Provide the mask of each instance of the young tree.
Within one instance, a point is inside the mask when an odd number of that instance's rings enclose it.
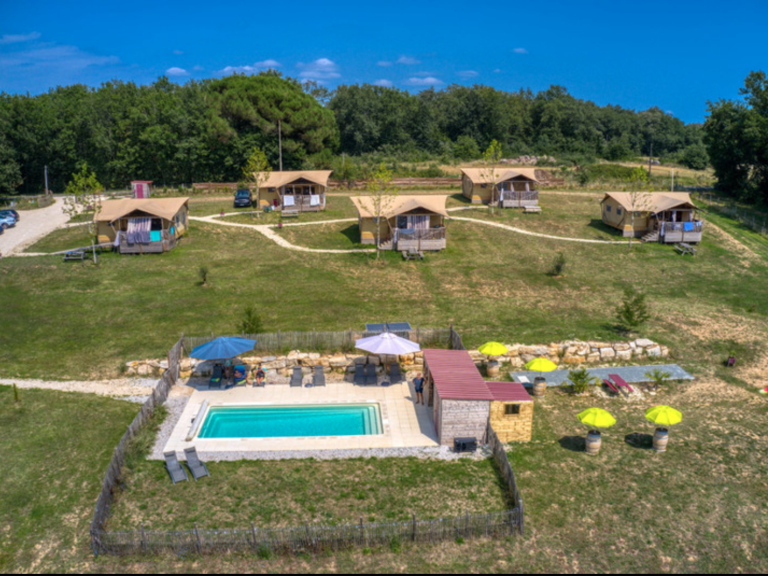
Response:
[[[625,289],[624,296],[621,305],[617,308],[616,315],[619,324],[625,331],[630,332],[644,324],[650,317],[650,312],[646,302],[646,295],[631,287]]]
[[[260,189],[263,184],[267,180],[272,169],[268,161],[264,152],[259,147],[255,147],[247,160],[245,165],[242,170],[244,181],[256,188],[256,204],[260,209]]]
[[[70,182],[66,185],[63,211],[71,218],[82,213],[96,215],[101,211],[101,194],[104,190],[104,186],[98,181],[94,172],[88,166],[84,161],[80,167],[80,171],[73,173]],[[93,248],[93,258],[96,263],[94,239],[96,232],[94,220],[92,216],[88,221],[87,232]]]
[[[494,138],[483,155],[483,165],[482,174],[487,185],[491,186],[489,207],[492,215],[495,215],[495,205],[498,201],[498,188],[496,167],[502,155],[501,145]]]
[[[389,209],[393,204],[398,194],[398,189],[390,184],[393,178],[393,172],[387,169],[386,165],[382,162],[372,176],[368,186],[368,191],[370,192],[373,205],[374,218],[376,225],[376,237],[377,259],[380,259],[381,229],[381,223],[383,218],[388,224],[388,220],[385,216]]]
[[[628,240],[630,250],[632,247],[632,241],[634,237],[635,223],[638,212],[646,211],[650,208],[652,201],[650,194],[650,182],[647,174],[642,168],[633,168],[628,180],[630,185],[628,209],[632,231]]]

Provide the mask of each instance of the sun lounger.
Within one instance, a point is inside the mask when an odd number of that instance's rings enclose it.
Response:
[[[368,385],[378,385],[378,378],[376,372],[376,366],[372,364],[366,365],[365,384]]]
[[[522,384],[529,384],[531,383],[529,379],[525,376],[520,376],[516,377],[517,381]]]
[[[221,388],[223,376],[223,366],[218,364],[213,367],[213,372],[209,382],[209,387],[214,388],[212,387],[217,387]]]
[[[205,463],[201,462],[196,451],[196,447],[192,447],[184,449],[187,465],[196,481],[200,478],[210,475]]]
[[[235,386],[247,384],[247,371],[244,365],[238,365],[234,367],[233,378],[234,384]]]
[[[294,366],[292,374],[290,381],[290,387],[301,387],[303,383],[303,372],[301,366]]]
[[[390,383],[395,384],[402,382],[402,375],[399,363],[391,363],[390,366]]]
[[[320,386],[325,387],[326,385],[325,372],[324,374],[323,366],[315,366],[313,377],[313,387],[317,387]]]
[[[366,383],[365,373],[364,369],[364,365],[360,364],[355,364],[355,370],[353,383],[359,385],[365,385]]]
[[[610,379],[616,386],[620,390],[627,396],[634,391],[619,375],[613,374],[609,374]]]
[[[183,481],[188,481],[188,476],[185,469],[179,463],[175,452],[164,452],[165,463],[165,467],[171,478],[174,485],[178,482]]]

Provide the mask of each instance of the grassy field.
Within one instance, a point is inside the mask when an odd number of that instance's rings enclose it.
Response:
[[[87,225],[65,228],[61,228],[54,231],[27,248],[24,252],[31,253],[52,253],[57,252],[90,246],[91,242],[88,234]]]
[[[714,219],[696,258],[683,258],[666,246],[588,245],[536,238],[468,222],[448,223],[448,248],[441,254],[429,254],[424,262],[403,262],[398,254],[387,254],[381,263],[364,254],[307,254],[283,249],[254,231],[194,222],[178,248],[164,255],[121,257],[105,253],[98,264],[63,263],[59,257],[12,258],[0,260],[0,298],[6,305],[0,307],[0,376],[74,378],[119,375],[126,360],[163,356],[180,334],[234,333],[245,306],[256,305],[267,330],[344,330],[380,318],[400,319],[424,326],[444,326],[453,321],[471,347],[491,339],[540,344],[567,338],[617,339],[622,336],[613,327],[613,311],[625,286],[640,286],[647,292],[654,316],[642,334],[671,345],[677,362],[706,366],[721,360],[699,356],[701,332],[712,332],[704,340],[721,342],[711,352],[726,356],[734,339],[749,344],[763,337],[768,304],[765,239],[724,217]],[[611,234],[593,225],[594,195],[543,195],[545,210],[540,216],[498,211],[494,219],[541,232],[591,238]],[[286,228],[281,232],[300,245],[354,247],[354,229],[329,227]],[[559,251],[566,256],[566,274],[557,280],[547,274]],[[202,288],[197,273],[202,264],[210,268],[210,285]],[[478,219],[491,218],[479,209],[458,214]],[[751,333],[740,329],[747,323],[756,327]]]
[[[0,386],[0,461],[2,465],[2,480],[0,484],[0,569],[3,573],[16,572],[49,572],[62,570],[88,558],[88,529],[95,501],[101,488],[101,482],[115,446],[138,410],[137,405],[88,395],[32,390],[20,390],[20,404],[14,404],[11,386]]]

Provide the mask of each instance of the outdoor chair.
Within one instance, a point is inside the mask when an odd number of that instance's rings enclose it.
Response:
[[[389,368],[390,376],[390,380],[391,384],[395,384],[399,383],[403,380],[401,371],[399,363],[391,363]]]
[[[366,365],[365,384],[368,385],[377,385],[378,379],[376,372],[376,366],[372,364]]]
[[[166,469],[169,474],[174,485],[178,482],[183,481],[188,481],[188,476],[185,469],[179,463],[175,452],[165,452],[164,455]]]
[[[357,385],[365,385],[366,381],[364,369],[364,365],[360,364],[355,364],[355,370],[353,382]]]
[[[233,378],[234,384],[235,386],[247,384],[247,371],[245,365],[238,365],[234,367]]]
[[[609,389],[613,394],[618,395],[619,395],[619,391],[613,384],[610,380],[605,380],[604,378],[603,383],[603,385]]]
[[[210,388],[216,387],[220,388],[222,384],[223,374],[223,366],[219,364],[213,366],[213,373],[210,379],[209,384]]]
[[[313,379],[313,387],[318,387],[320,386],[325,387],[326,385],[325,372],[324,374],[323,366],[315,366],[314,370]]]
[[[196,481],[201,478],[206,476],[210,476],[210,474],[205,463],[201,462],[195,448],[196,447],[184,448],[187,465]]]
[[[293,372],[290,381],[290,387],[302,387],[303,379],[303,374],[301,366],[293,366]]]
[[[609,374],[609,379],[615,384],[617,388],[623,392],[625,396],[627,396],[634,391],[625,380],[616,374]]]

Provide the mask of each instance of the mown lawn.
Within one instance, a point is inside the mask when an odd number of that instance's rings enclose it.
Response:
[[[0,386],[0,471],[0,569],[3,573],[16,572],[53,572],[87,559],[89,544],[89,524],[105,471],[117,443],[138,410],[137,405],[90,395],[37,390],[20,390],[21,403],[14,404],[11,386]]]
[[[233,333],[246,306],[256,305],[267,330],[343,330],[384,319],[409,321],[422,326],[446,326],[452,321],[471,347],[491,339],[536,344],[571,338],[623,339],[614,327],[614,311],[627,285],[646,291],[654,315],[642,333],[672,346],[674,359],[689,367],[717,364],[736,342],[749,343],[764,338],[768,305],[766,253],[758,251],[759,236],[745,230],[739,240],[711,226],[696,258],[678,256],[670,246],[593,245],[535,238],[470,222],[453,221],[448,224],[448,248],[442,254],[428,254],[424,262],[403,262],[399,254],[387,253],[381,263],[369,254],[310,254],[283,249],[255,231],[193,222],[189,233],[175,251],[163,255],[135,256],[102,255],[99,265],[61,262],[60,257],[10,258],[0,260],[0,376],[75,378],[118,375],[126,360],[162,357],[181,334]],[[542,216],[499,215],[499,219],[519,217],[547,232],[561,218],[564,233],[584,224],[572,211],[589,200],[564,195],[562,202],[554,202]],[[320,248],[326,241],[324,227],[284,228],[294,242]],[[559,251],[566,257],[565,276],[554,279],[547,274]],[[353,230],[327,227],[337,246],[343,246]],[[209,287],[201,287],[197,271],[202,265],[210,268]],[[459,212],[472,218],[488,218],[479,211]]]

